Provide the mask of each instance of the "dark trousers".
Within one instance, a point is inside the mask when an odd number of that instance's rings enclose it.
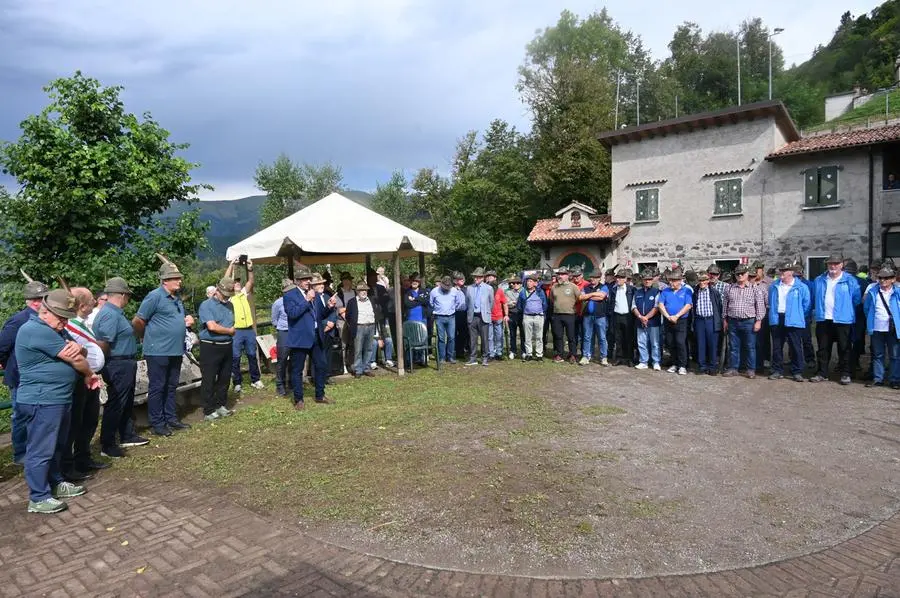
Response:
[[[756,364],[757,369],[763,369],[763,361],[771,361],[771,346],[770,329],[768,316],[761,321],[761,326],[760,330],[756,335]]]
[[[304,401],[303,394],[303,373],[307,357],[310,355],[312,348],[292,348],[290,350],[291,374],[293,385],[293,390],[294,404],[299,403]]]
[[[38,502],[51,498],[52,487],[64,481],[61,469],[61,460],[68,434],[71,404],[36,405],[17,403],[15,408],[17,417],[27,430],[27,444],[24,462],[24,476],[29,489],[29,500]]]
[[[148,413],[151,426],[155,428],[165,427],[169,422],[178,422],[176,411],[176,392],[179,381],[183,356],[145,356],[148,370]]]
[[[815,360],[816,353],[815,352],[812,341],[812,320],[807,318],[806,327],[802,331],[802,338],[803,354],[805,359],[808,363]]]
[[[11,423],[11,440],[13,448],[13,458],[14,462],[20,464],[24,463],[27,441],[27,431],[25,425],[18,421],[15,408],[17,388],[9,388],[12,406]]]
[[[757,363],[756,348],[756,334],[753,330],[755,323],[755,318],[738,319],[729,317],[727,320],[728,324],[729,344],[730,353],[728,361],[728,370],[735,370],[743,369],[755,372]]]
[[[290,382],[289,356],[290,352],[285,342],[287,335],[287,331],[278,331],[278,335],[276,341],[276,353],[278,361],[276,367],[276,391],[280,394],[285,394]]]
[[[466,311],[457,311],[455,314],[455,330],[456,334],[454,342],[456,357],[461,359],[466,357],[469,351],[470,346],[469,331]]]
[[[771,372],[775,374],[783,374],[784,364],[784,355],[783,347],[786,341],[790,348],[791,370],[792,375],[802,374],[805,364],[803,342],[803,333],[805,329],[785,326],[785,314],[779,314],[779,325],[771,327],[772,349]]]
[[[673,365],[679,368],[686,368],[688,363],[687,342],[688,318],[680,318],[674,324],[666,320],[665,325],[666,334],[671,348],[671,354],[673,361]]]
[[[866,317],[861,307],[856,308],[856,321],[851,327],[850,369],[853,373],[860,368],[860,357],[865,351],[866,327],[865,323]]]
[[[816,335],[818,350],[818,375],[827,378],[832,352],[832,346],[836,341],[838,345],[838,371],[841,376],[850,376],[851,324],[837,324],[830,320],[825,320],[816,323]]]
[[[99,390],[89,390],[81,380],[77,380],[74,388],[69,430],[66,446],[62,456],[62,470],[67,472],[72,470],[87,471],[88,465],[92,460],[90,445],[97,428],[99,420],[100,409]]]
[[[119,359],[111,357],[107,361],[102,373],[107,389],[107,401],[103,407],[100,438],[101,448],[113,447],[133,435],[132,413],[134,400],[137,368],[137,362],[133,359]]]
[[[517,311],[515,312],[510,312],[508,325],[509,331],[509,344],[510,352],[520,356],[525,354],[525,339],[522,314]]]
[[[576,352],[581,354],[583,343],[583,319],[584,319],[582,315],[576,315],[575,322],[575,328]]]
[[[477,361],[477,350],[478,340],[481,340],[482,359],[486,362],[489,358],[489,335],[491,332],[491,324],[483,322],[480,314],[474,314],[472,322],[468,323],[469,345],[469,361]]]
[[[554,357],[572,357],[576,355],[577,349],[575,342],[576,333],[575,328],[576,319],[575,314],[553,314],[551,324],[553,332],[554,352]],[[564,338],[568,344],[568,354],[564,356]]]
[[[233,347],[231,342],[221,344],[201,341],[200,345],[199,364],[201,372],[201,386],[200,391],[204,406],[204,415],[210,415],[221,407],[225,407],[227,402],[227,392],[229,384],[229,372],[231,368],[233,355]]]
[[[311,366],[315,392],[314,398],[319,401],[325,397],[325,386],[330,370],[330,361],[332,346],[330,337],[326,337],[324,343],[318,336],[311,350]]]
[[[613,332],[613,340],[608,350],[608,355],[611,360],[615,361],[616,357],[616,350],[618,349],[621,361],[627,364],[632,364],[634,357],[634,342],[635,332],[633,324],[633,317],[628,314],[617,314],[615,313],[610,316],[612,320]]]
[[[236,329],[232,346],[232,377],[234,385],[240,385],[242,382],[242,376],[240,364],[241,354],[245,352],[248,358],[249,371],[251,382],[256,382],[260,380],[260,372],[258,364],[257,352],[256,333],[252,328],[245,329]]]
[[[701,372],[711,372],[718,370],[718,350],[719,334],[715,330],[715,322],[714,317],[704,317],[696,316],[694,319],[694,334],[697,344],[697,351],[696,356]]]

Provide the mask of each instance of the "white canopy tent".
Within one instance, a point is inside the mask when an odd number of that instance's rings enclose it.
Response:
[[[226,249],[226,258],[231,261],[244,254],[256,264],[274,264],[286,262],[292,274],[295,259],[307,265],[369,262],[371,257],[393,260],[397,339],[396,344],[398,371],[404,376],[404,361],[399,267],[401,258],[437,253],[436,241],[389,219],[337,193],[332,194]]]

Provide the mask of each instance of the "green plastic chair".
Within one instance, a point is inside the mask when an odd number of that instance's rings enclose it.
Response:
[[[423,322],[415,321],[407,321],[403,323],[403,343],[404,354],[407,358],[410,371],[413,371],[414,356],[421,352],[424,354],[424,360],[427,367],[429,350],[428,342],[427,327]]]

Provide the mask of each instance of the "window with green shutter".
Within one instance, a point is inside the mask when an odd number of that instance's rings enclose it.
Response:
[[[722,180],[714,182],[715,196],[714,215],[721,215],[740,214],[742,211],[742,179],[735,179]]]
[[[644,189],[636,191],[636,202],[635,221],[655,221],[659,219],[659,213],[658,209],[659,199],[659,188],[653,188],[651,189]]]
[[[827,167],[810,168],[804,172],[804,207],[818,207],[838,205],[839,201],[838,186],[838,176],[839,168],[835,166],[825,166]]]

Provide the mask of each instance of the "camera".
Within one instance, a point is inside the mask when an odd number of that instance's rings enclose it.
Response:
[[[247,265],[248,255],[244,254],[243,254],[239,256],[238,260],[238,264],[242,266]]]

